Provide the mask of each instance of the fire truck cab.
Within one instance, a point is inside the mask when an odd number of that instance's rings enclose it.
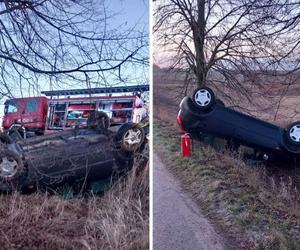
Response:
[[[16,98],[5,101],[5,107],[3,121],[3,127],[4,131],[9,131],[16,127],[22,127],[28,130],[33,132],[38,135],[43,134],[46,126],[46,120],[48,109],[48,99],[45,97],[29,97],[25,98]]]
[[[91,112],[96,111],[104,111],[109,117],[111,126],[116,125],[120,125],[133,120],[135,111],[140,112],[140,108],[136,107],[135,103],[138,96],[133,93],[140,92],[149,91],[149,85],[136,85],[138,86],[119,87],[84,89],[80,89],[53,91],[45,91],[41,93],[51,98],[48,98],[43,96],[39,97],[13,98],[5,102],[5,114],[3,118],[3,130],[9,133],[16,128],[23,138],[30,134],[39,135],[55,132],[55,130],[64,130],[71,129],[75,127],[83,128],[87,127],[87,120]],[[70,97],[73,95],[77,95],[77,97]],[[95,94],[100,94],[100,96],[95,96]],[[139,115],[141,119],[143,114]],[[131,93],[126,95],[125,93]]]

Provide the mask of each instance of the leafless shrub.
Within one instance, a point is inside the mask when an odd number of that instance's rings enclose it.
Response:
[[[134,82],[137,78],[145,77],[148,63],[148,35],[144,23],[134,24],[130,28],[123,23],[115,22],[116,14],[108,7],[109,3],[104,0],[64,0],[60,1],[50,0],[16,1],[12,0],[0,1],[0,64],[0,95],[12,97],[16,89],[20,89],[20,95],[26,88],[26,94],[39,94],[40,83],[50,82],[50,88],[59,88],[63,84],[68,86],[82,83],[89,87],[100,84],[111,85],[111,80],[114,79],[114,85],[129,79]],[[136,70],[137,75],[133,76],[132,71],[128,72],[128,66]]]

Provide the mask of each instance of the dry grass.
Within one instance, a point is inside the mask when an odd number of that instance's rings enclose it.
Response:
[[[176,128],[171,124],[160,122],[155,122],[154,137],[155,137],[154,146],[157,152],[159,152],[171,170],[181,181],[184,188],[189,192],[211,220],[214,222],[221,233],[225,233],[225,238],[233,242],[233,246],[242,249],[297,249],[300,243],[300,201],[298,195],[298,191],[289,179],[283,179],[277,180],[269,176],[265,167],[260,165],[254,166],[247,165],[237,154],[231,154],[228,152],[218,152],[214,149],[210,147],[195,143],[193,153],[191,158],[181,158],[180,151],[179,135]]]
[[[37,193],[30,195],[23,195],[16,193],[10,195],[2,195],[0,198],[0,243],[1,249],[148,249],[149,241],[148,237],[149,235],[149,183],[147,170],[137,172],[137,166],[131,172],[117,183],[108,191],[102,196],[93,196],[82,198],[65,199],[57,195],[50,196],[42,193]]]

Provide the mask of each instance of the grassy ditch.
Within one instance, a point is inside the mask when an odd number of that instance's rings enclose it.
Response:
[[[118,182],[108,191],[102,196],[92,196],[81,198],[64,199],[62,196],[39,193],[28,195],[22,195],[18,193],[0,196],[0,243],[1,249],[148,249],[149,243],[149,189],[148,170],[136,172],[137,167],[133,167],[135,168],[125,177]]]
[[[210,147],[195,142],[191,158],[181,158],[180,151],[180,135],[177,127],[169,123],[165,123],[155,119],[154,128],[154,152],[158,153],[170,169],[181,181],[183,188],[191,194],[193,198],[216,226],[219,230],[225,234],[228,238],[236,243],[240,249],[299,249],[300,243],[300,202],[297,188],[290,183],[282,180],[278,182],[267,175],[264,166],[254,166],[246,165],[237,155],[233,155],[227,152],[221,153]]]

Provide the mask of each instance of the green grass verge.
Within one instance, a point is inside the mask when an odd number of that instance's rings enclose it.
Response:
[[[183,188],[191,194],[193,198],[216,226],[221,231],[231,240],[241,249],[300,249],[300,204],[296,190],[287,183],[281,182],[277,185],[272,178],[268,177],[263,166],[251,166],[247,165],[236,156],[231,155],[228,153],[220,153],[208,146],[201,145],[200,143],[194,142],[192,157],[188,158],[182,158],[180,148],[180,134],[175,126],[155,119],[154,124],[154,152],[159,155],[174,174],[180,179]]]

